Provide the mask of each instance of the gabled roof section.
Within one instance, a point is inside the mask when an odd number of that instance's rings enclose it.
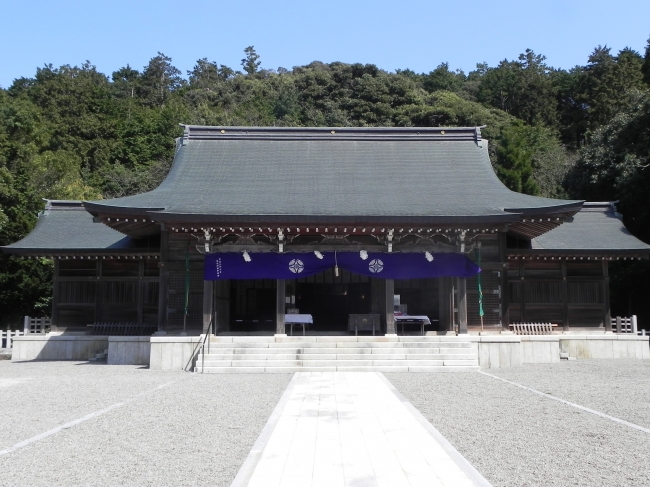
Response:
[[[539,198],[510,191],[496,177],[488,157],[487,141],[483,140],[478,127],[426,128],[304,128],[205,127],[188,125],[179,143],[173,166],[165,181],[153,191],[129,197],[85,203],[85,207],[95,215],[101,215],[104,222],[132,235],[151,231],[152,221],[235,222],[311,222],[360,221],[370,223],[408,222],[427,224],[481,223],[515,223],[528,214],[540,217],[556,216],[547,228],[525,228],[521,234],[535,236],[560,224],[564,216],[577,212],[583,202]],[[130,228],[123,226],[127,217],[130,225],[137,216],[151,219]]]
[[[650,246],[638,239],[629,232],[621,220],[621,216],[616,210],[615,202],[586,202],[580,212],[575,215],[573,221],[566,223],[547,233],[531,240],[531,248],[522,250],[508,249],[508,254],[521,255],[531,254],[536,255],[580,255],[603,256],[625,256],[646,257],[650,256]]]
[[[85,209],[81,201],[46,200],[46,209],[39,214],[38,222],[32,232],[16,243],[0,248],[3,252],[15,254],[34,256],[87,255],[118,255],[122,254],[137,255],[151,255],[159,253],[159,243],[157,239],[138,241],[115,230],[105,225],[93,222],[93,217]]]

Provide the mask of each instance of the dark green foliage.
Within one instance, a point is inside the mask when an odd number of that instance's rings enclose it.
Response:
[[[569,174],[567,181],[568,189],[572,195],[590,200],[620,200],[619,210],[624,214],[626,226],[637,236],[647,242],[650,241],[650,104],[650,91],[628,93],[628,100],[624,103],[631,107],[615,116],[610,122],[593,133],[591,143],[582,150],[577,164]]]
[[[539,189],[533,178],[533,153],[532,148],[528,141],[528,128],[519,122],[506,128],[503,132],[503,137],[497,153],[498,165],[497,170],[497,174],[504,184],[514,191],[527,194],[534,195],[538,193]]]
[[[555,126],[557,119],[555,96],[555,91],[549,74],[551,69],[546,65],[544,56],[536,54],[528,48],[525,53],[520,55],[517,61],[504,60],[496,68],[488,68],[482,77],[478,93],[478,100],[501,109],[530,124],[544,123],[550,126]]]

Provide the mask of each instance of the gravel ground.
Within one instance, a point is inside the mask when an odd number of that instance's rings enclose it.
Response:
[[[123,401],[130,401],[122,406],[0,457],[0,485],[13,486],[160,485],[229,486],[291,379],[291,374],[247,374],[219,375],[152,371],[137,367],[65,362],[31,363],[0,363],[0,450],[83,416]]]
[[[448,374],[392,374],[384,374],[406,398],[495,486],[650,486],[650,434],[631,428],[560,403],[478,373]],[[546,366],[534,365],[488,372],[643,426],[647,426],[649,404],[648,380],[650,365],[641,361],[597,360],[568,362]]]
[[[615,360],[597,360],[564,362],[553,364],[541,364],[507,369],[485,370],[489,373],[527,386],[579,404],[650,429],[650,360],[617,359]]]

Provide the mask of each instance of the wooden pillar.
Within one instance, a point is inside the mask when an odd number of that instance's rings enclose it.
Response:
[[[610,297],[609,290],[609,282],[608,263],[607,259],[602,261],[603,275],[603,287],[604,309],[604,317],[603,315],[605,330],[607,332],[612,332],[611,319]]]
[[[169,271],[167,267],[168,253],[168,233],[163,227],[161,232],[160,249],[159,274],[159,288],[158,311],[158,329],[157,333],[164,334],[167,325],[168,295],[168,283]]]
[[[466,278],[460,277],[457,278],[458,300],[457,304],[458,312],[459,334],[468,334],[467,323],[467,301],[466,282]]]
[[[50,324],[51,324],[51,332],[58,332],[58,315],[59,293],[59,264],[60,260],[56,257],[54,260],[53,285],[53,289],[52,308]],[[96,300],[98,295],[96,290]]]
[[[508,271],[509,265],[507,257],[506,233],[502,231],[499,235],[499,253],[502,266],[500,274],[501,302],[501,319],[502,331],[509,331],[510,318],[509,315],[510,293],[510,288],[508,278]]]
[[[137,323],[142,325],[144,316],[144,293],[146,284],[143,280],[144,274],[144,259],[139,259],[139,280],[136,286],[136,290],[137,294],[136,298],[137,306]]]
[[[562,284],[562,292],[563,306],[562,310],[563,324],[563,331],[568,332],[570,328],[569,318],[568,295],[567,267],[566,260],[561,260]]]
[[[103,265],[103,261],[98,260],[96,263],[96,273],[95,280],[96,278],[95,290],[94,322],[101,322],[102,320],[104,293]]]
[[[453,332],[453,308],[452,285],[452,280],[448,277],[441,277],[439,280],[439,323],[441,331]]]
[[[385,294],[386,298],[385,308],[386,330],[386,335],[395,335],[396,333],[394,314],[394,279],[386,279],[385,282],[386,290]]]
[[[276,334],[281,335],[286,335],[285,322],[285,305],[286,285],[286,281],[283,279],[277,279],[276,300]]]
[[[213,281],[209,280],[204,280],[203,291],[203,334],[211,332],[210,327],[211,322],[212,318],[213,306]],[[214,327],[211,329],[214,330]]]
[[[371,302],[370,313],[380,315],[381,326],[385,329],[384,314],[386,293],[385,292],[385,280],[377,278],[370,278],[371,292]]]
[[[218,280],[213,283],[215,294],[214,312],[215,316],[213,329],[216,335],[217,330],[221,332],[226,331],[230,331],[230,303],[231,295],[230,290],[231,284],[231,280]]]

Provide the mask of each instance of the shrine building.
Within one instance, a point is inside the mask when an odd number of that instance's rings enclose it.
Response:
[[[354,316],[375,316],[378,322],[360,332],[386,335],[420,332],[408,319],[406,332],[396,324],[396,317],[429,317],[421,326],[424,334],[464,334],[477,331],[508,331],[513,323],[552,323],[558,331],[603,332],[611,329],[608,270],[611,260],[649,258],[650,247],[627,232],[613,203],[550,199],[512,192],[498,180],[488,156],[488,144],[478,127],[422,128],[299,128],[184,126],[170,172],[158,188],[143,194],[101,201],[48,201],[32,233],[2,251],[26,258],[45,257],[55,260],[51,330],[65,334],[85,333],[100,323],[133,323],[158,334],[276,335],[299,332],[288,328],[290,314],[311,316],[306,335],[359,333],[350,327]]]

